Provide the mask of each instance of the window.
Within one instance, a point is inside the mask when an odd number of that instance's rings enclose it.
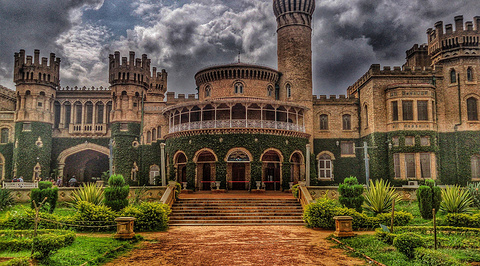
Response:
[[[87,102],[85,106],[86,110],[86,122],[84,123],[88,124],[92,124],[93,122],[93,106],[92,102]]]
[[[456,73],[456,72],[453,68],[450,72],[450,83],[455,83],[457,82]]]
[[[320,115],[320,130],[328,130],[328,115],[324,114]]]
[[[469,82],[473,81],[473,70],[470,66],[467,70],[467,81],[471,81]]]
[[[102,102],[98,102],[96,105],[97,113],[96,123],[99,124],[103,124],[104,122],[104,104]]]
[[[71,123],[71,104],[68,102],[66,102],[65,105],[65,128],[69,128],[69,124]]]
[[[124,123],[120,124],[120,131],[128,131],[128,124],[127,123]]]
[[[473,97],[471,97],[467,99],[467,110],[468,120],[471,121],[476,121],[478,120],[477,103],[477,99]]]
[[[431,176],[430,158],[430,154],[428,153],[421,153],[420,156],[421,178],[430,178]]]
[[[1,141],[2,145],[4,143],[8,143],[9,134],[9,130],[8,128],[4,128],[2,129],[1,130]]]
[[[391,104],[392,108],[392,120],[394,121],[398,121],[399,117],[398,116],[398,103],[397,101],[393,101]]]
[[[159,166],[155,165],[153,165],[150,167],[149,178],[149,184],[153,185],[157,185],[155,183],[155,177],[156,177],[160,175],[160,171]]]
[[[428,121],[428,101],[420,100],[422,101],[417,101],[417,110],[418,120],[421,121]]]
[[[471,157],[471,174],[472,178],[480,178],[480,155],[475,155]]]
[[[152,142],[152,138],[151,131],[148,131],[147,134],[147,139],[146,140],[147,144],[150,144]]]
[[[319,158],[318,165],[319,179],[331,179],[333,174],[332,173],[332,162],[331,157],[327,154],[321,154]]]
[[[393,138],[392,136],[392,142],[393,146],[399,146],[399,137],[398,136],[394,136]]]
[[[161,139],[161,128],[160,125],[157,129],[157,139]]]
[[[153,129],[152,130],[152,141],[156,141],[157,139],[157,135],[156,128],[155,128]]]
[[[286,90],[287,98],[290,98],[291,96],[291,85],[289,84],[286,85]]]
[[[38,107],[42,107],[42,102],[38,102],[37,105]]]
[[[365,112],[365,127],[368,127],[369,122],[368,119],[368,106],[366,105],[364,106]]]
[[[81,124],[82,122],[82,104],[78,102],[75,104],[76,116],[75,124]]]
[[[342,116],[343,126],[343,130],[351,130],[351,115],[347,114],[346,114]]]
[[[405,159],[406,177],[409,178],[415,178],[416,176],[416,167],[415,158],[415,154],[405,154]]]
[[[23,126],[23,131],[31,131],[31,124],[29,123],[24,123]]]
[[[420,138],[420,142],[421,146],[430,146],[430,137],[428,136],[423,136]]]
[[[272,97],[273,95],[273,87],[272,86],[268,86],[267,91],[267,95],[268,97]]]
[[[235,94],[243,94],[243,84],[239,82],[235,84],[234,89]]]
[[[407,121],[409,120],[413,120],[413,101],[402,101],[403,115],[403,120]]]
[[[208,85],[205,89],[205,97],[210,97],[211,93],[211,87],[209,86]]]
[[[342,156],[345,155],[354,155],[354,143],[351,141],[342,141],[341,144],[341,152]]]
[[[400,154],[395,154],[393,155],[394,165],[394,170],[395,178],[401,178],[400,163]]]
[[[405,139],[405,145],[408,146],[414,146],[415,144],[415,137],[413,136],[406,136]]]

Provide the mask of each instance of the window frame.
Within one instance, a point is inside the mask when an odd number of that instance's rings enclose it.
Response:
[[[398,121],[399,119],[398,105],[398,101],[393,101],[391,102],[392,114],[392,121]]]
[[[320,126],[319,127],[320,130],[329,130],[329,118],[328,114],[321,114],[319,117]]]
[[[429,100],[418,100],[417,103],[417,120],[420,121],[429,121],[428,101]]]
[[[470,97],[466,100],[467,106],[467,117],[468,121],[478,121],[478,100],[474,97]]]
[[[340,144],[341,156],[344,157],[351,157],[355,156],[355,142],[353,141],[341,141]]]
[[[334,177],[333,172],[333,162],[332,158],[329,154],[325,153],[321,153],[318,158],[317,169],[318,167],[318,179],[321,180],[333,180]],[[323,167],[321,167],[322,165],[322,161],[323,163]],[[329,167],[326,167],[328,163]],[[329,176],[327,176],[327,173],[329,173]]]
[[[351,115],[349,114],[343,114],[342,117],[342,128],[344,131],[351,130],[352,126],[351,128]]]
[[[405,121],[412,121],[414,120],[413,101],[414,100],[402,100],[402,120]]]

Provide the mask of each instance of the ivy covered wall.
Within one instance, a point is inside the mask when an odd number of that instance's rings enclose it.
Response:
[[[0,152],[3,156],[5,160],[3,163],[4,163],[4,178],[7,179],[12,179],[13,177],[13,143],[8,143],[4,144],[0,144]]]
[[[175,177],[173,157],[177,151],[184,151],[188,159],[186,168],[188,187],[193,189],[195,174],[195,163],[193,163],[193,158],[196,152],[204,148],[212,149],[215,153],[218,159],[216,166],[216,180],[222,182],[220,187],[225,188],[226,182],[227,167],[225,160],[228,151],[233,148],[240,147],[247,149],[252,154],[251,163],[251,175],[252,183],[257,180],[261,179],[261,174],[262,165],[259,158],[266,149],[273,148],[280,150],[283,156],[283,184],[284,188],[288,188],[288,183],[290,180],[290,165],[289,161],[290,157],[294,151],[300,150],[304,157],[308,139],[291,137],[261,134],[221,134],[217,135],[199,135],[186,137],[170,138],[166,140],[166,152],[168,157],[169,171],[168,176],[172,181]]]
[[[31,130],[23,130],[24,126],[24,122],[19,122],[15,124],[15,140],[16,144],[14,148],[13,155],[17,176],[23,176],[24,180],[28,181],[32,180],[34,168],[38,161],[41,167],[41,177],[44,178],[50,176],[50,162],[52,147],[52,133],[51,124],[36,122],[31,122]],[[37,142],[39,140],[42,142]]]
[[[114,142],[113,149],[113,157],[114,173],[123,175],[126,181],[133,185],[137,184],[137,182],[133,182],[130,177],[131,177],[131,171],[135,162],[140,169],[139,153],[140,145],[135,147],[134,142],[135,141],[139,142],[140,130],[140,123],[129,123],[125,125],[125,130],[122,130],[122,124],[126,123],[113,123],[111,129],[113,141]]]

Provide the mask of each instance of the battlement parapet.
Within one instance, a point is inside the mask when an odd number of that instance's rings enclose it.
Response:
[[[415,53],[419,52],[423,52],[428,51],[428,46],[427,44],[423,44],[421,45],[415,44],[412,48],[406,51],[407,58],[414,54]]]
[[[40,84],[50,86],[55,88],[59,86],[60,80],[60,65],[61,59],[56,57],[54,53],[50,53],[50,61],[45,57],[40,58],[40,50],[34,50],[34,56],[27,55],[26,57],[25,50],[21,49],[19,53],[14,53],[14,81],[17,85],[23,83],[29,83]]]
[[[165,69],[162,69],[161,72],[157,72],[157,68],[153,66],[153,72],[152,70],[153,75],[150,86],[148,92],[148,93],[153,94],[159,94],[163,97],[165,96],[164,95],[167,90],[167,82],[168,74]]]
[[[398,66],[392,68],[388,66],[384,66],[382,71],[380,64],[373,64],[367,72],[359,79],[352,85],[348,87],[347,92],[348,95],[353,95],[369,80],[374,77],[379,76],[402,77],[426,77],[431,78],[434,74],[442,72],[443,68],[441,65],[436,65],[435,68],[429,67],[415,67],[403,66],[403,68]]]
[[[67,87],[59,88],[58,87],[58,91],[111,91],[111,89],[107,87],[99,86],[101,87],[93,87],[95,86],[90,87],[82,86],[84,87],[79,87],[75,86],[73,87],[65,86]]]
[[[305,0],[298,0],[296,4],[291,4],[287,1],[274,0],[273,7],[274,13],[277,19],[277,28],[279,29],[285,26],[292,25],[304,25],[310,27],[311,25],[311,21],[315,8],[315,1]]]
[[[467,21],[464,25],[463,16],[457,16],[454,18],[455,22],[455,31],[452,24],[446,24],[445,27],[442,20],[435,23],[434,28],[430,28],[427,30],[428,44],[428,53],[433,56],[438,55],[441,51],[464,47],[471,47],[480,48],[479,43],[480,45],[480,16],[476,16],[473,21]]]
[[[8,88],[4,87],[0,85],[0,95],[11,100],[15,100],[16,99],[15,95],[15,91],[12,90]]]
[[[173,104],[177,103],[195,101],[199,99],[196,96],[196,94],[187,94],[189,95],[182,94],[178,94],[176,98],[175,96],[175,92],[168,92],[166,93],[167,99],[167,104]]]
[[[328,95],[330,96],[324,95],[313,95],[313,99],[312,97],[314,103],[350,103],[355,102],[358,100],[356,98],[348,96],[349,95]]]

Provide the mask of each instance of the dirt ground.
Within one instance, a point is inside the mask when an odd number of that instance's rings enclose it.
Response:
[[[147,240],[140,247],[108,264],[109,266],[128,265],[146,265],[150,266],[159,265],[295,265],[366,265],[365,261],[347,256],[343,250],[329,248],[334,245],[324,239],[330,235],[332,231],[320,231],[310,229],[300,226],[179,226],[172,227],[166,232],[142,234]]]

